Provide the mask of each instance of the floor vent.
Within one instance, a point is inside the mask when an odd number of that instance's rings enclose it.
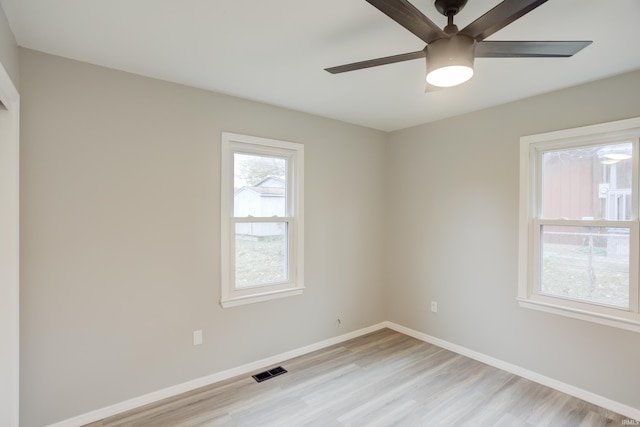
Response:
[[[267,371],[262,372],[252,376],[257,382],[261,382],[274,377],[288,372],[285,369],[280,366],[277,367]]]

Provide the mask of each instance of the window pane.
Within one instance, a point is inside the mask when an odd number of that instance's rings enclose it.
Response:
[[[591,146],[544,152],[542,162],[542,197],[542,218],[626,220],[631,220],[632,146],[631,141],[612,144]]]
[[[252,222],[250,223],[236,223],[235,232],[235,288],[241,288],[286,282],[288,278],[288,253],[287,222]]]
[[[234,217],[241,217],[253,216],[258,217],[286,216],[286,174],[287,160],[283,158],[235,153],[234,158]]]
[[[541,233],[541,254],[542,258],[540,292],[545,294],[624,308],[629,308],[629,228],[566,226],[543,226]]]

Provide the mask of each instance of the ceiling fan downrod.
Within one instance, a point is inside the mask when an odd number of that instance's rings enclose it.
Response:
[[[468,0],[435,0],[434,4],[439,13],[447,17],[447,26],[442,30],[446,33],[451,36],[456,34],[458,32],[458,28],[454,24],[454,17],[466,4]]]

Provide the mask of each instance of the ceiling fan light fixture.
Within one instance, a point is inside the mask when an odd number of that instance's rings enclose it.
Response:
[[[474,72],[473,68],[461,65],[454,65],[452,66],[447,66],[436,69],[427,74],[426,81],[431,85],[441,87],[452,87],[464,83],[472,77]]]
[[[462,35],[454,35],[453,37],[437,40],[427,46],[426,51],[427,70],[426,81],[431,85],[441,87],[452,87],[463,83],[470,79],[474,73],[473,67],[476,42],[473,38]]]

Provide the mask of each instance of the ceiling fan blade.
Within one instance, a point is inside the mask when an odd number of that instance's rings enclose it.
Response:
[[[547,1],[548,0],[505,0],[487,12],[461,30],[460,34],[468,35],[480,42],[521,17]]]
[[[429,43],[440,38],[448,37],[446,33],[441,29],[414,6],[406,0],[365,0],[369,3],[428,44]]]
[[[425,58],[425,50],[396,55],[380,58],[358,62],[334,67],[326,68],[325,71],[334,74],[357,70],[382,65],[406,61],[421,58]]]
[[[484,41],[476,44],[475,57],[496,58],[521,57],[570,57],[592,43],[592,41]]]

